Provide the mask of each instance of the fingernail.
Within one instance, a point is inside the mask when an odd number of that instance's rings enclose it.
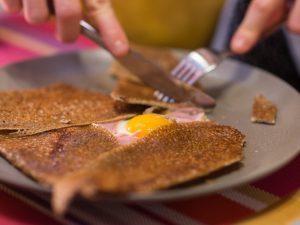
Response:
[[[246,52],[249,48],[250,44],[250,42],[248,38],[246,36],[238,34],[238,35],[235,36],[233,40],[232,47],[235,52],[242,53]]]
[[[243,49],[247,46],[248,42],[248,41],[245,37],[241,36],[237,36],[234,41],[234,44],[235,48],[242,49]]]
[[[127,47],[126,43],[122,42],[124,41],[118,40],[114,42],[113,46],[113,50],[114,54],[118,55],[122,55],[126,53],[128,48]]]

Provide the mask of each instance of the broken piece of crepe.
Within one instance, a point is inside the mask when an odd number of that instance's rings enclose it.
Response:
[[[255,96],[253,104],[252,111],[251,121],[253,122],[269,124],[273,124],[272,125],[276,123],[276,119],[277,109],[276,105],[265,97],[265,96],[261,94],[256,96]]]
[[[76,193],[80,193],[84,196],[89,197],[93,196],[98,192],[103,193],[118,193],[149,192],[165,188],[200,177],[241,160],[243,156],[244,135],[237,130],[228,126],[223,126],[208,122],[192,122],[194,123],[173,124],[162,127],[154,131],[144,138],[129,145],[122,146],[101,155],[92,163],[85,168],[79,171],[64,177],[54,184],[54,197],[53,201],[54,207],[57,213],[62,213],[70,200]]]
[[[121,102],[136,105],[134,104],[149,106],[155,106],[165,108],[170,108],[175,107],[179,104],[186,104],[195,105],[191,102],[175,103],[170,103],[157,100],[154,94],[156,90],[141,83],[130,80],[120,79],[117,83],[114,89],[111,93],[111,97],[115,100]],[[190,86],[184,85],[183,87],[187,90],[191,91],[191,93],[196,93],[195,91],[197,90],[198,95],[193,96],[198,99],[197,101],[197,105],[200,105],[205,108],[212,108],[215,104],[214,99],[204,93],[200,90]],[[201,92],[204,94],[202,96]]]
[[[131,47],[146,56],[148,59],[157,64],[166,72],[170,71],[177,65],[178,61],[177,57],[174,54],[170,49],[166,48],[157,47],[157,48],[152,47],[148,47],[135,44],[131,44]],[[119,79],[124,79],[136,82],[140,82],[138,78],[125,68],[122,66],[116,61],[114,61],[109,71],[111,74]]]
[[[175,104],[166,103],[161,101],[159,101],[154,97],[154,93],[155,91],[153,88],[146,86],[143,84],[137,82],[124,79],[119,79],[114,89],[111,93],[111,96],[114,100],[122,102],[129,104],[137,104],[151,106],[159,106],[165,108],[173,107],[171,106]]]
[[[60,128],[75,126],[86,125],[96,122],[107,121],[112,120],[118,117],[128,117],[130,113],[126,112],[121,112],[115,101],[109,96],[94,92],[85,90],[83,90],[62,84],[58,84],[31,90],[12,91],[0,92],[0,129],[1,133],[10,133],[16,136],[29,135]]]

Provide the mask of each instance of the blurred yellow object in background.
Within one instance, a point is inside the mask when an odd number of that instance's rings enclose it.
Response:
[[[138,43],[151,45],[177,47],[184,48],[195,48],[207,45],[213,33],[218,16],[223,5],[224,0],[112,0],[114,8],[130,40]]]

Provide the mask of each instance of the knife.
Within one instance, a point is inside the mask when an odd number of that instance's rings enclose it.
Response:
[[[124,57],[116,57],[115,59],[122,65],[132,73],[140,78],[143,83],[155,89],[160,91],[176,100],[178,102],[191,102],[199,106],[210,107],[215,105],[215,100],[208,95],[197,89],[192,89],[190,90],[182,85],[178,84],[171,76],[163,71],[159,66],[148,59],[140,53],[130,48],[128,52]],[[110,52],[107,48],[100,35],[94,27],[87,22],[83,20],[80,21],[81,30],[82,34],[89,38],[103,48]]]

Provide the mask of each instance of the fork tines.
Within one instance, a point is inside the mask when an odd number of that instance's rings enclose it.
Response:
[[[180,63],[171,71],[171,75],[175,78],[189,85],[192,85],[198,80],[206,73],[212,70],[216,67],[216,57],[209,51],[205,49],[200,49],[190,53],[180,61]],[[175,102],[174,99],[164,95],[163,93],[159,91],[155,91],[154,95],[159,101],[170,102]]]

